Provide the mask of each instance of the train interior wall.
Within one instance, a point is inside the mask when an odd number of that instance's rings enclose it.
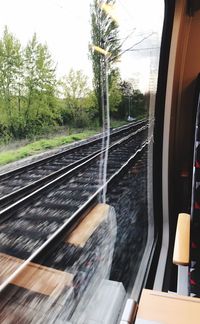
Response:
[[[169,128],[168,137],[165,133],[163,146],[168,148],[168,192],[169,214],[169,250],[168,259],[165,276],[165,287],[175,291],[176,288],[176,267],[172,265],[172,255],[174,243],[174,238],[178,212],[190,212],[193,162],[193,152],[196,110],[196,95],[197,77],[200,71],[200,44],[199,40],[200,30],[200,11],[198,10],[189,15],[187,11],[187,1],[176,1],[176,5],[173,28],[169,64],[168,83],[166,95],[166,99],[165,114],[165,121],[166,123],[166,115],[169,121]]]

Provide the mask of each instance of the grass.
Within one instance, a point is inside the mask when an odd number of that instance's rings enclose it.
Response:
[[[40,139],[35,141],[31,143],[25,144],[19,147],[13,149],[12,147],[10,150],[8,145],[5,151],[0,151],[0,165],[4,165],[33,155],[39,153],[43,152],[49,149],[51,149],[67,144],[69,144],[76,141],[82,140],[94,135],[99,132],[101,132],[101,130],[98,126],[95,130],[88,130],[78,133],[74,133],[70,135],[62,135],[51,138]],[[121,126],[127,123],[126,121],[121,121],[111,120],[111,127],[114,128]]]
[[[111,120],[110,124],[112,128],[116,128],[124,125],[128,123],[127,121],[121,120],[123,121],[119,120]]]
[[[55,148],[63,145],[72,143],[73,142],[85,139],[97,133],[97,131],[85,131],[85,132],[74,134],[67,136],[61,136],[50,139],[42,139],[26,145],[16,149],[10,150],[4,152],[0,152],[0,165],[4,165],[18,160],[38,153],[43,152],[46,150]]]

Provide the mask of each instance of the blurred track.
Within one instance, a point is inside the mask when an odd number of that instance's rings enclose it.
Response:
[[[55,323],[61,320],[66,322],[76,307],[89,282],[93,282],[94,275],[100,264],[104,265],[109,251],[103,253],[96,247],[106,245],[106,237],[110,240],[107,234],[108,221],[102,221],[92,234],[84,247],[76,246],[66,241],[66,237],[86,215],[88,210],[97,202],[98,196],[102,189],[99,185],[99,167],[101,152],[96,152],[82,162],[44,185],[3,209],[0,213],[0,262],[2,270],[14,263],[12,269],[0,277],[0,289],[2,298],[0,304],[0,321],[6,320],[6,323],[12,323],[16,320],[21,323],[49,323]],[[137,161],[149,142],[148,135],[149,126],[145,124],[116,142],[110,146],[108,162],[107,183],[109,189],[118,182],[122,175],[128,168],[129,164]],[[51,282],[55,282],[55,287],[51,289],[51,285],[48,281],[48,277],[52,277]],[[28,285],[20,283],[23,277],[27,278]],[[43,289],[45,281],[47,282],[47,290]],[[15,309],[14,314],[10,313],[10,308]],[[61,287],[57,282],[62,282]],[[34,269],[34,275],[30,275]]]

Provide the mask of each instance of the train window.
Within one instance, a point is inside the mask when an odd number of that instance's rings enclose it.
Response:
[[[121,309],[126,299],[131,296],[137,301],[140,294],[154,246],[155,235],[153,201],[153,154],[155,107],[159,60],[164,12],[164,1],[96,0],[75,1],[63,0],[8,0],[1,5],[0,20],[0,179],[1,222],[0,227],[0,318],[8,322],[57,323],[105,323],[114,324],[119,321]],[[27,158],[16,162],[18,156]],[[39,151],[39,155],[31,156]]]

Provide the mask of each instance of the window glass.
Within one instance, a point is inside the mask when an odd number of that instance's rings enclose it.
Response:
[[[154,236],[152,184],[152,157],[155,101],[164,10],[164,1],[100,0],[8,0],[1,3],[0,21],[0,196],[2,203],[2,220],[0,227],[0,294],[1,319],[9,322],[56,323],[97,323],[100,319],[103,323],[116,324],[120,318],[120,311],[127,297],[138,298],[153,245]],[[104,131],[101,141],[81,149],[68,152],[68,156],[46,161],[35,169],[35,165],[12,175],[1,175],[5,173],[67,149],[66,145],[78,140],[86,140],[93,135],[97,140]],[[93,207],[97,203],[101,203],[91,210],[85,222],[82,217],[77,232],[72,232],[71,220],[85,215],[85,206]],[[99,157],[82,169],[74,165],[73,175],[69,165],[79,160],[93,159],[94,151]],[[56,181],[51,185],[43,182],[34,187],[36,182],[54,173],[48,181]],[[22,197],[32,194],[28,201]],[[63,177],[61,171],[62,167],[67,174]],[[22,189],[31,185],[28,192]],[[33,188],[39,192],[33,194]],[[116,133],[123,129],[124,133]],[[38,189],[43,184],[43,190]],[[18,196],[20,190],[24,191]]]

